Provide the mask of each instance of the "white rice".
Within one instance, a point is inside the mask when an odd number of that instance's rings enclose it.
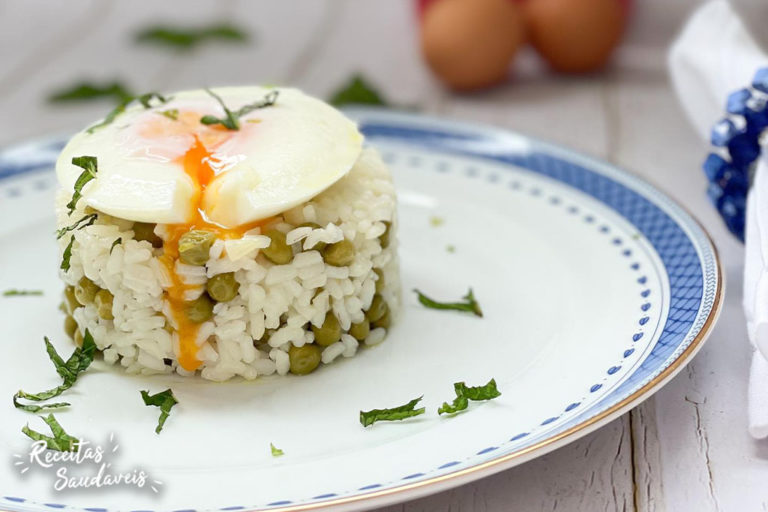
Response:
[[[353,323],[362,322],[376,292],[376,269],[383,273],[385,286],[380,291],[393,317],[400,307],[400,292],[396,234],[397,226],[395,193],[390,173],[375,151],[367,148],[348,175],[309,202],[289,210],[267,227],[285,232],[295,256],[288,265],[275,265],[258,253],[271,243],[257,228],[234,240],[218,240],[212,245],[206,266],[196,266],[175,262],[175,273],[185,283],[192,286],[185,294],[185,300],[194,300],[204,292],[206,281],[217,274],[232,272],[240,286],[236,298],[215,305],[213,318],[199,326],[195,340],[202,365],[197,373],[204,378],[219,381],[238,376],[250,379],[275,373],[285,376],[290,368],[288,349],[314,342],[311,325],[321,326],[329,310],[336,316],[344,333],[340,340],[322,349],[321,364],[356,355],[359,346],[381,343],[387,330],[373,327],[366,339],[359,341],[346,332]],[[101,320],[93,303],[71,311],[81,334],[88,328],[108,363],[120,363],[128,372],[144,374],[177,372],[182,375],[193,375],[178,364],[179,338],[166,291],[172,284],[172,276],[159,259],[164,249],[153,248],[149,242],[134,240],[131,222],[101,214],[93,225],[75,231],[69,270],[59,272],[67,285],[75,286],[84,276],[113,294],[113,320]],[[354,242],[355,259],[347,268],[327,265],[315,246],[319,243],[331,244],[344,239]],[[83,200],[70,217],[64,207],[72,192],[61,190],[56,198],[59,228],[85,215]],[[386,231],[390,222],[390,246],[383,248],[380,238]],[[58,241],[61,254],[70,240],[69,234]],[[154,231],[162,238],[167,229],[159,224]],[[317,229],[299,225],[310,221],[323,226]],[[123,243],[112,246],[119,237]]]

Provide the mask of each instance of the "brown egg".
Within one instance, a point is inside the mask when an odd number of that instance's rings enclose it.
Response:
[[[449,86],[457,90],[471,90],[494,85],[506,79],[510,64],[517,50],[524,42],[526,33],[523,14],[519,6],[511,0],[440,0],[431,3],[425,11],[422,23],[421,40],[423,54],[429,66],[436,75]]]
[[[528,0],[523,5],[525,11],[531,42],[544,59],[556,70],[566,72],[587,72],[597,70],[606,64],[614,48],[619,42],[625,26],[625,10],[620,0]]]
[[[538,52],[555,70],[573,73],[594,71],[603,67],[610,57],[614,47],[618,44],[623,32],[626,18],[622,4],[619,0],[529,0],[523,4],[531,41]]]

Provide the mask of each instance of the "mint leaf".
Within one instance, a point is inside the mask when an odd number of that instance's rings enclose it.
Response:
[[[239,122],[240,118],[255,110],[268,107],[274,105],[279,95],[279,91],[275,90],[271,91],[264,96],[264,98],[253,103],[248,104],[233,112],[226,105],[220,96],[209,89],[205,89],[221,106],[226,116],[220,118],[212,115],[206,115],[200,118],[200,122],[205,125],[214,125],[219,124],[230,130],[239,130],[240,126]]]
[[[79,101],[86,101],[107,98],[113,98],[119,102],[123,102],[131,100],[133,95],[123,83],[116,81],[104,84],[83,81],[82,82],[55,92],[48,97],[48,101],[52,103],[61,103]]]
[[[97,156],[80,156],[72,158],[72,164],[83,169],[83,171],[77,179],[74,185],[74,193],[70,202],[66,205],[68,209],[68,214],[71,214],[75,209],[78,202],[82,196],[82,189],[87,183],[96,178],[98,170]]]
[[[148,391],[144,390],[140,392],[145,405],[150,406],[155,406],[160,408],[161,411],[155,431],[158,435],[162,430],[171,410],[178,402],[174,396],[171,389],[166,389],[165,391],[150,395]]]
[[[60,356],[48,338],[44,337],[46,351],[57,372],[62,379],[62,384],[52,389],[36,393],[30,393],[20,390],[13,396],[13,403],[16,408],[32,412],[37,412],[41,410],[65,407],[71,404],[64,402],[49,404],[23,404],[20,400],[39,402],[45,401],[60,395],[75,384],[80,374],[86,370],[92,362],[96,351],[96,345],[90,332],[86,328],[82,347],[76,347],[66,362]]]
[[[12,289],[8,289],[1,294],[5,297],[22,296],[42,296],[44,291],[40,290],[26,290]]]
[[[271,453],[273,457],[278,457],[284,455],[284,451],[281,449],[275,447],[273,443],[270,443],[270,447]]]
[[[492,378],[487,384],[480,386],[468,386],[463,382],[454,383],[454,389],[456,397],[451,404],[444,402],[438,409],[438,414],[453,414],[468,409],[468,401],[485,401],[493,399],[501,395],[497,388],[496,381]]]
[[[63,252],[62,261],[59,268],[65,271],[69,271],[70,267],[70,262],[72,253],[72,249],[75,239],[73,234],[68,244]]]
[[[387,103],[375,87],[371,84],[360,74],[356,74],[343,86],[339,89],[331,96],[330,103],[337,107],[348,105],[371,105],[386,106]]]
[[[229,23],[221,23],[203,27],[191,28],[163,25],[158,25],[145,28],[136,34],[136,42],[164,46],[180,50],[189,51],[202,44],[211,41],[217,41],[233,43],[243,43],[249,40],[248,34],[244,30]]]
[[[28,424],[22,428],[22,433],[34,441],[45,441],[48,449],[62,452],[69,451],[75,452],[78,451],[79,443],[78,439],[69,435],[58,422],[52,413],[46,417],[40,417],[49,427],[53,436],[48,436],[34,430],[30,429]]]
[[[420,415],[425,413],[425,407],[415,409],[416,405],[422,400],[423,396],[412,400],[406,404],[401,406],[387,409],[375,409],[368,411],[360,411],[360,423],[365,427],[379,421],[397,421]]]
[[[66,233],[80,229],[84,228],[93,224],[97,220],[98,214],[89,214],[81,218],[72,224],[64,227],[56,231],[56,235],[57,240],[63,237]]]
[[[426,307],[433,309],[446,310],[456,310],[471,313],[479,317],[483,317],[483,314],[479,304],[475,298],[472,289],[470,288],[467,294],[462,298],[464,302],[439,302],[425,295],[417,289],[413,289],[415,293],[417,293],[419,302]]]

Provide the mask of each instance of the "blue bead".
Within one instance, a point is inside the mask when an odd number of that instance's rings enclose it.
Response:
[[[703,165],[703,169],[709,181],[712,182],[719,181],[726,173],[730,167],[730,163],[717,154],[711,152],[707,157]]]
[[[757,137],[768,125],[768,105],[765,100],[761,99],[757,100],[754,99],[748,102],[748,106],[743,115],[746,121],[746,131]]]
[[[747,168],[760,154],[760,147],[755,136],[749,133],[742,132],[732,137],[727,146],[730,154],[733,166],[740,168]]]
[[[744,241],[745,214],[746,208],[746,196],[730,196],[723,198],[718,209],[729,230],[741,240]]]
[[[760,68],[755,74],[752,83],[752,87],[764,93],[768,93],[768,68]]]
[[[748,89],[744,88],[730,94],[727,99],[726,110],[732,114],[743,114],[747,107],[747,102],[751,97],[751,93]]]
[[[732,195],[737,194],[746,196],[749,186],[749,178],[747,172],[734,169],[731,169],[723,176],[719,183],[726,195]]]
[[[717,208],[719,208],[721,200],[724,194],[722,187],[716,182],[713,182],[708,185],[707,191],[707,195],[713,205]]]
[[[732,121],[728,119],[723,119],[716,124],[715,124],[711,131],[711,144],[715,146],[725,146],[736,132],[736,128]]]

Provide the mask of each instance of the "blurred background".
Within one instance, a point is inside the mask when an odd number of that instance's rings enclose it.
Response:
[[[239,1],[225,0],[165,1],[1,0],[0,9],[0,108],[6,118],[14,119],[13,129],[2,127],[0,145],[51,131],[72,131],[104,114],[112,106],[111,99],[49,103],[50,96],[87,83],[105,87],[116,82],[133,93],[254,82],[295,85],[326,99],[359,72],[391,104],[454,117],[475,117],[601,153],[606,142],[605,115],[607,110],[643,112],[642,101],[663,101],[655,91],[666,88],[665,50],[689,12],[700,2],[693,0],[646,0],[632,4],[626,0],[545,0],[550,12],[536,14],[537,24],[557,33],[559,17],[579,18],[577,13],[592,10],[578,38],[597,69],[616,41],[619,45],[604,71],[584,75],[553,72],[527,41],[542,31],[546,55],[561,68],[568,63],[573,44],[558,47],[558,41],[547,42],[547,29],[536,31],[525,23],[525,2],[506,1],[517,13],[499,8],[500,0],[443,0],[437,3],[471,5],[469,20],[462,8],[428,5],[426,49],[442,76],[469,89],[475,84],[500,82],[494,87],[462,95],[452,93],[430,70],[422,51],[419,5],[431,3],[414,0]],[[468,34],[486,37],[471,37],[482,63],[464,63],[458,49],[468,46],[460,39]],[[226,24],[238,32],[194,39],[194,32]],[[146,37],[149,29],[176,29],[167,39]],[[489,70],[506,69],[506,80],[486,80]],[[579,58],[570,58],[573,69],[579,70]],[[590,69],[590,59],[581,59],[581,68]],[[605,12],[606,3],[619,6]]]
[[[750,355],[740,303],[743,248],[729,235],[705,197],[706,180],[700,169],[708,147],[689,125],[669,84],[666,51],[699,0],[366,0],[66,0],[0,0],[0,147],[51,133],[72,133],[93,122],[133,94],[208,86],[258,83],[295,86],[339,105],[362,102],[504,127],[567,146],[604,159],[650,180],[689,209],[708,229],[720,249],[729,286],[723,316],[710,341],[689,367],[651,400],[597,432],[540,459],[467,486],[389,510],[633,510],[761,510],[765,502],[765,450],[746,434],[746,379]]]

